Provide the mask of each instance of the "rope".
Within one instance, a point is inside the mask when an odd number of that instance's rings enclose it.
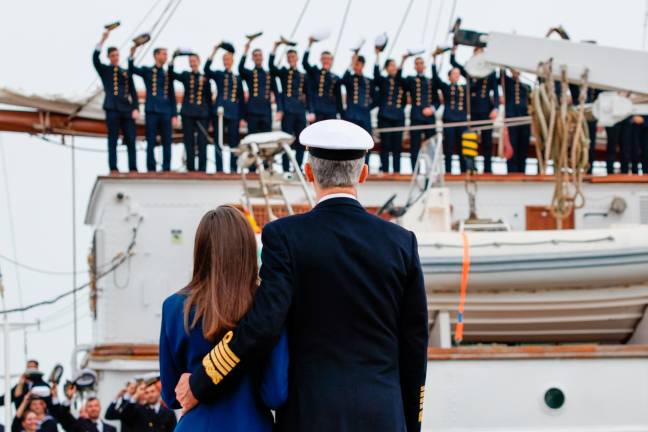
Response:
[[[147,45],[146,49],[142,52],[138,59],[139,62],[142,59],[148,54],[155,43],[166,27],[175,13],[178,7],[182,2],[182,0],[178,0],[168,14],[164,22],[161,26],[159,30]],[[170,0],[169,4],[167,6],[151,32],[152,33],[154,32],[157,25],[171,5],[174,0]]]
[[[409,4],[408,4],[404,14],[402,18],[396,33],[393,40],[390,44],[390,48],[387,55],[388,59],[391,55],[402,30],[406,21],[414,1],[415,0],[410,0]]]
[[[12,313],[23,312],[39,307],[54,304],[62,299],[74,294],[90,286],[91,281],[86,283],[61,294],[53,298],[35,303],[22,307],[0,310],[0,315],[4,315]],[[113,272],[131,257],[133,254],[132,250],[136,244],[137,233],[143,219],[143,217],[139,217],[137,225],[133,229],[133,233],[131,241],[125,252],[117,254],[113,259],[114,263],[104,272],[97,275],[97,280],[102,278]]]
[[[457,323],[455,329],[455,333],[454,337],[457,344],[461,343],[463,339],[464,323],[464,313],[467,290],[470,267],[470,245],[468,236],[466,232],[462,232],[462,246],[463,250],[461,279],[460,286],[460,297],[458,309]]]
[[[306,0],[306,1],[289,36],[289,38],[291,41],[294,37],[299,27],[307,9],[309,5],[310,1],[311,0]],[[287,48],[286,50],[285,46],[282,52],[282,56],[281,54],[279,61],[280,64],[283,60],[287,52]]]
[[[432,0],[428,0],[426,10],[424,21],[424,25],[423,32],[421,38],[421,44],[424,44],[427,38],[427,34],[429,25],[429,16],[430,16]]]
[[[0,254],[0,259],[4,260],[16,266],[33,272],[51,275],[68,275],[68,276],[73,274],[73,272],[67,271],[59,271],[43,269],[21,263],[8,257],[7,255]],[[89,271],[81,271],[76,274],[86,273]]]
[[[441,0],[439,7],[439,9],[435,23],[433,38],[431,46],[436,46],[437,44],[438,36],[438,32],[440,21],[441,16],[443,11],[445,0]]]
[[[525,242],[494,242],[475,244],[470,247],[475,248],[494,247],[513,246],[537,246],[551,244],[549,245],[571,244],[590,244],[602,242],[614,242],[615,238],[612,236],[607,236],[605,237],[582,240],[556,240],[558,239]],[[463,246],[454,244],[434,243],[428,244],[420,243],[420,246],[429,246],[441,249],[442,248],[460,248]]]
[[[333,61],[335,61],[340,42],[344,31],[345,25],[350,9],[352,1],[353,0],[348,0],[346,8],[344,13],[343,18],[338,36],[335,45],[333,55]]]
[[[446,128],[464,127],[469,126],[473,131],[482,130],[495,129],[501,127],[500,125],[496,126],[494,124],[494,120],[490,119],[484,120],[476,120],[455,122],[443,123],[441,127]],[[385,128],[374,128],[375,133],[386,132],[420,131],[422,130],[436,129],[436,125],[433,124],[429,125],[402,126]],[[517,126],[531,124],[531,116],[525,116],[523,117],[514,117],[505,119],[503,123],[508,126]]]

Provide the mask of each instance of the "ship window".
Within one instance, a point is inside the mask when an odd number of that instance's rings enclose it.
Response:
[[[565,400],[565,396],[562,390],[555,388],[550,388],[545,392],[544,399],[545,403],[549,408],[553,409],[557,409],[561,408],[564,404]]]

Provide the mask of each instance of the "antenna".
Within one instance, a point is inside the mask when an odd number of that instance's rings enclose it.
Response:
[[[642,44],[641,46],[642,50],[646,48],[646,40],[648,25],[648,0],[646,0],[646,3],[644,17],[643,31],[642,36]]]

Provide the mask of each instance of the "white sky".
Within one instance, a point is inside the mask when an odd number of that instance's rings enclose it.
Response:
[[[0,15],[0,36],[3,62],[0,71],[0,85],[38,93],[84,94],[96,78],[90,56],[105,23],[120,19],[123,25],[112,34],[108,44],[121,45],[156,0],[74,1],[70,0],[5,2]],[[9,189],[18,261],[32,266],[60,271],[71,271],[71,170],[70,151],[65,147],[20,134],[0,133],[0,243],[0,254],[13,257],[9,214],[5,189]],[[641,49],[646,2],[639,0],[535,0],[458,0],[456,15],[462,17],[465,28],[487,32],[491,30],[541,36],[552,26],[562,24],[574,40],[593,39],[604,45]],[[206,56],[216,42],[224,38],[233,41],[240,51],[245,35],[262,29],[265,33],[255,45],[267,50],[279,34],[289,35],[304,4],[303,0],[266,1],[262,0],[232,2],[185,0],[156,44],[170,48],[189,47]],[[13,320],[31,322],[41,319],[41,330],[28,334],[28,356],[38,358],[47,374],[55,362],[61,362],[68,370],[72,348],[72,310],[70,298],[50,307],[40,308],[24,316],[12,315]],[[392,39],[409,1],[353,0],[335,67],[339,73],[348,65],[349,46],[361,35],[369,40],[363,50],[368,59],[368,66],[373,66],[372,40],[378,34],[386,30]],[[49,276],[23,270],[17,273],[14,266],[0,258],[8,307],[18,307],[20,286],[24,305],[51,297],[72,288],[70,276]],[[107,172],[106,154],[97,152],[77,152],[77,189],[78,269],[86,270],[86,255],[91,242],[92,227],[83,225],[85,209],[96,176]],[[313,50],[317,61],[319,49],[333,49],[347,0],[312,0],[295,38],[301,50],[310,32],[317,28],[330,27],[334,35]],[[399,56],[407,47],[421,44],[428,0],[415,0],[392,56]],[[425,46],[433,46],[436,20],[440,16],[436,44],[443,40],[448,29],[451,0],[431,0],[431,10]],[[24,359],[22,333],[14,333],[11,339],[13,374],[22,371]],[[90,342],[87,294],[79,298],[80,343]],[[77,139],[76,144],[88,148],[105,149],[105,140]],[[151,18],[141,29],[146,31],[153,22]],[[146,166],[140,151],[139,167]],[[120,154],[120,166],[125,168],[125,158]],[[7,169],[5,176],[2,160],[3,153]],[[82,273],[78,283],[87,281]],[[466,50],[460,53],[465,60]]]

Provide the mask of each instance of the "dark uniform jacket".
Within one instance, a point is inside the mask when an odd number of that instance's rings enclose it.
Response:
[[[283,67],[279,68],[275,65],[275,55],[270,53],[269,60],[269,67],[272,79],[280,78],[281,86],[281,90],[277,102],[277,107],[278,111],[299,115],[305,115],[306,111],[313,112],[313,108],[310,104],[311,99],[309,94],[310,88],[306,74],[296,69]]]
[[[432,68],[432,73],[433,85],[437,88],[441,90],[444,100],[444,105],[443,120],[451,122],[464,121],[466,120],[466,90],[464,85],[460,85],[455,83],[449,84],[440,79],[437,73],[436,67],[433,63]]]
[[[315,113],[327,115],[336,115],[339,111],[340,102],[339,99],[339,77],[332,72],[323,70],[316,66],[309,64],[309,50],[303,54],[302,65],[309,78],[310,89],[312,96],[312,108]]]
[[[231,71],[223,70],[219,70],[215,71],[211,69],[212,61],[207,59],[204,68],[204,72],[208,79],[213,79],[216,85],[217,91],[216,101],[213,105],[213,114],[215,115],[218,107],[223,107],[224,111],[224,118],[229,119],[239,119],[243,117],[244,97],[242,82],[241,78]]]
[[[197,72],[185,71],[180,73],[176,73],[171,65],[168,72],[173,80],[180,81],[183,85],[184,91],[182,104],[180,114],[187,117],[204,118],[208,118],[211,111],[211,103],[212,99],[211,92],[211,87],[208,79],[204,74]]]
[[[133,425],[132,432],[143,432],[147,431],[164,432],[169,432],[173,431],[176,425],[176,420],[175,413],[171,410],[161,405],[156,413],[154,408],[147,405],[143,405],[133,402],[126,402],[122,412],[122,419]]]
[[[378,92],[377,97],[377,104],[379,108],[378,116],[384,118],[400,121],[404,121],[404,107],[406,103],[406,96],[404,82],[402,75],[402,71],[400,68],[394,77],[384,76],[381,75],[379,65],[374,65],[374,84],[377,88]]]
[[[167,114],[173,116],[177,116],[177,110],[175,94],[171,77],[168,71],[163,68],[141,66],[143,67],[135,66],[133,58],[129,58],[128,64],[130,73],[142,77],[145,84],[146,90],[145,113]]]
[[[484,78],[476,78],[470,77],[465,68],[456,62],[454,55],[451,55],[450,60],[452,66],[458,68],[466,80],[469,80],[471,97],[471,111],[477,113],[487,115],[499,105],[499,88],[495,71]]]
[[[247,85],[249,94],[245,107],[246,114],[261,115],[271,115],[271,93],[277,95],[277,89],[276,84],[267,71],[259,67],[255,67],[252,69],[245,68],[246,55],[243,55],[239,62],[239,73]]]
[[[120,432],[134,432],[135,430],[134,425],[128,422],[128,419],[123,419],[123,409],[126,403],[128,403],[124,398],[118,403],[114,401],[110,403],[105,413],[105,418],[108,420],[119,420],[121,425]]]
[[[344,119],[354,122],[361,121],[370,121],[370,112],[376,105],[376,95],[373,80],[362,75],[358,75],[347,70],[342,78],[341,83],[346,89],[346,110],[344,110]]]
[[[504,73],[504,76],[505,113],[507,117],[513,117],[528,116],[528,106],[531,89],[528,85],[521,83],[519,79],[514,79]]]
[[[437,88],[433,85],[433,81],[422,74],[418,74],[405,79],[404,85],[410,95],[411,103],[410,119],[422,122],[428,122],[432,123],[436,120],[434,116],[423,116],[423,109],[429,107],[437,109],[440,103],[438,95]]]
[[[413,233],[370,214],[355,199],[339,197],[323,201],[308,213],[283,218],[264,226],[263,235],[261,282],[252,308],[229,337],[224,339],[210,352],[217,360],[225,356],[236,365],[224,377],[214,373],[207,357],[193,373],[190,382],[193,393],[202,401],[208,401],[226,390],[256,354],[276,342],[285,324],[288,332],[290,359],[288,401],[278,412],[278,431],[339,432],[420,431],[427,360],[428,321],[426,298],[416,239]]]
[[[104,90],[105,95],[103,105],[103,109],[108,111],[131,112],[139,107],[139,103],[137,93],[132,79],[132,75],[126,70],[118,66],[114,66],[100,63],[100,50],[93,51],[93,64],[101,80]]]
[[[58,404],[54,404],[49,408],[52,414],[66,432],[98,432],[99,430],[94,422],[86,418],[76,418],[71,414],[69,406]],[[103,432],[117,432],[116,428],[100,420],[99,420],[103,425]]]

